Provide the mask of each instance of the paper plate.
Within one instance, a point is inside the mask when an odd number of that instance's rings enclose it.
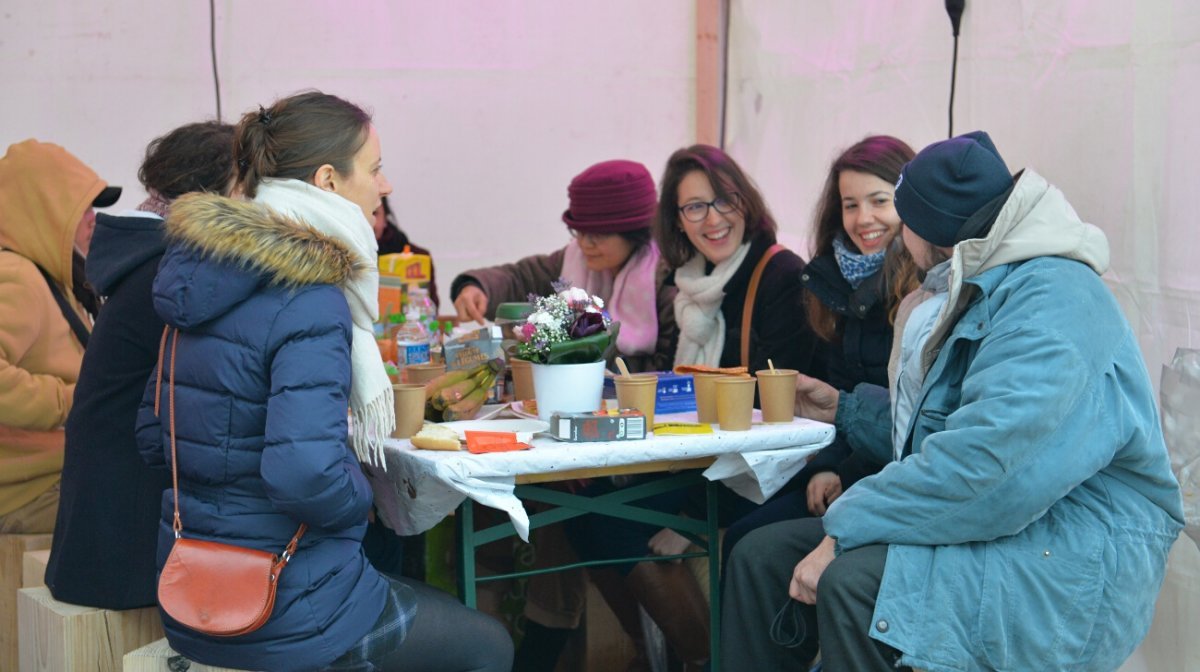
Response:
[[[466,430],[505,432],[516,432],[518,441],[527,443],[535,433],[547,431],[549,427],[548,423],[540,420],[532,419],[517,419],[483,420],[476,419],[467,421],[458,421],[441,423],[441,426],[454,430],[464,441]]]
[[[501,403],[499,404],[486,404],[482,406],[478,415],[473,420],[475,421],[488,420],[493,418],[510,406],[506,403]]]
[[[539,419],[536,411],[536,407],[532,406],[529,408],[526,407],[526,402],[520,401],[515,401],[510,404],[509,410],[514,414],[521,417],[535,420]]]

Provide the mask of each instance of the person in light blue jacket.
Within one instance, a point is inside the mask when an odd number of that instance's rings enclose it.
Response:
[[[937,253],[950,254],[949,290],[919,355],[924,378],[892,463],[844,492],[822,519],[783,522],[749,534],[734,550],[726,575],[723,650],[737,655],[739,669],[803,669],[819,645],[825,671],[918,668],[926,670],[1116,670],[1148,631],[1169,548],[1184,524],[1179,489],[1170,468],[1150,383],[1135,336],[1100,277],[1108,265],[1108,244],[1100,229],[1082,222],[1061,192],[1028,168],[1012,177],[987,133],[975,132],[930,145],[903,169],[896,191],[896,207],[905,224],[904,239],[917,262],[928,269]],[[798,412],[834,423],[852,445],[886,456],[893,452],[887,390],[865,385],[845,394],[809,378],[799,382]],[[796,604],[790,650],[772,642],[772,620],[782,603],[781,626]]]

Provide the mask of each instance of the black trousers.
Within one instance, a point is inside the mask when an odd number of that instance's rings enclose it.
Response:
[[[886,560],[887,546],[869,546],[842,553],[825,570],[818,585],[817,606],[804,605],[789,599],[788,589],[795,566],[824,539],[824,530],[819,517],[774,523],[750,532],[734,547],[725,570],[721,621],[723,670],[807,670],[819,649],[824,672],[866,672],[875,670],[893,672],[900,652],[869,637],[874,607]],[[803,638],[791,649],[776,643],[771,638],[772,625],[782,609],[784,621],[794,620],[784,630],[797,631]]]

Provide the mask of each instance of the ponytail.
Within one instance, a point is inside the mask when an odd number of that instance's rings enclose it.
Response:
[[[311,90],[279,100],[269,107],[248,112],[242,116],[235,130],[234,152],[237,162],[237,183],[246,198],[253,198],[261,181],[270,178],[310,180],[322,165],[329,164],[342,175],[349,175],[353,167],[353,158],[367,138],[372,117],[361,108],[338,97]]]

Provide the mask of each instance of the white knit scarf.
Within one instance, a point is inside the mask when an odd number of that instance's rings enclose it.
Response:
[[[564,250],[562,276],[573,286],[581,287],[590,294],[601,297],[612,319],[621,322],[617,340],[617,349],[620,354],[631,355],[654,353],[658,337],[657,284],[657,273],[660,254],[655,243],[651,241],[643,245],[629,257],[615,275],[610,271],[591,271],[577,240],[572,240]]]
[[[363,270],[341,287],[349,305],[353,325],[352,334],[350,407],[352,418],[351,442],[360,461],[383,466],[382,442],[395,428],[392,388],[374,337],[373,324],[378,319],[378,284],[377,245],[372,226],[359,206],[340,196],[299,180],[291,179],[268,179],[259,184],[255,201],[306,223],[315,229],[344,243],[362,263]]]
[[[716,265],[710,274],[705,274],[706,258],[699,253],[675,271],[675,283],[678,288],[674,304],[675,316],[680,331],[674,364],[681,365],[719,366],[725,339],[725,320],[720,308],[725,295],[724,287],[742,264],[750,247],[750,242],[744,242],[730,257]]]

